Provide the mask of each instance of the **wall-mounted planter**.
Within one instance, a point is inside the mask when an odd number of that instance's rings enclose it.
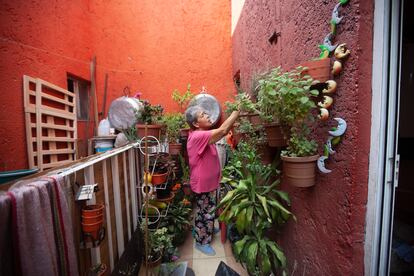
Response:
[[[91,217],[103,216],[104,205],[102,204],[96,204],[94,205],[88,205],[82,208],[82,217],[88,218]]]
[[[283,181],[293,186],[298,187],[310,187],[315,185],[315,179],[316,175],[315,170],[316,166],[316,162],[320,155],[313,155],[315,156],[299,157],[294,157],[280,156],[283,161]]]
[[[270,123],[264,124],[265,129],[269,146],[272,147],[282,147],[287,145],[287,140],[284,135],[282,128],[282,126],[278,123],[273,122],[275,123]]]
[[[190,129],[188,128],[184,128],[186,129],[180,129],[180,137],[183,139],[188,139]]]
[[[169,154],[172,155],[179,155],[181,152],[182,144],[178,143],[169,143]]]
[[[101,228],[102,228],[103,220],[100,220],[100,221],[93,223],[87,224],[89,223],[83,223],[82,221],[82,229],[83,233],[88,234],[90,234],[94,241],[96,241],[99,239]]]
[[[310,75],[314,80],[317,80],[321,82],[324,82],[330,79],[330,70],[331,72],[330,63],[330,59],[328,58],[324,58],[322,59],[312,60],[305,62],[301,64],[303,67],[307,67],[308,69],[303,71],[303,75],[304,74]]]
[[[137,132],[138,137],[143,138],[145,135],[145,127],[147,127],[147,136],[153,136],[157,138],[159,140],[161,136],[161,131],[163,127],[163,125],[154,125],[136,124]]]

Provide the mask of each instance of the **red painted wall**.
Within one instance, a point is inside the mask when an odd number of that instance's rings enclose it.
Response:
[[[337,78],[338,90],[334,98],[334,106],[328,123],[316,123],[315,134],[321,146],[327,137],[327,131],[335,124],[332,118],[341,117],[347,121],[348,129],[341,144],[337,148],[337,152],[327,163],[327,167],[334,171],[329,175],[318,175],[316,187],[303,189],[286,186],[281,187],[290,193],[292,201],[292,210],[297,218],[297,222],[291,221],[282,229],[280,240],[288,259],[290,272],[300,275],[364,275],[364,229],[367,197],[371,102],[371,86],[373,1],[352,1],[340,12],[344,17],[335,40],[340,43],[347,43],[352,52],[350,58],[345,62],[342,74]],[[246,0],[233,36],[233,74],[240,70],[242,87],[249,92],[252,77],[255,73],[281,65],[284,69],[289,69],[309,59],[319,56],[317,45],[322,43],[323,39],[328,32],[332,9],[338,1],[312,0],[268,0],[260,1]],[[274,31],[282,33],[276,45],[272,45],[267,41]]]
[[[0,171],[28,168],[25,137],[22,83],[23,74],[41,78],[65,88],[67,72],[90,80],[90,61],[95,54],[97,61],[96,75],[97,79],[98,110],[102,111],[104,83],[105,74],[108,74],[108,91],[106,112],[111,100],[123,95],[124,87],[129,86],[132,94],[139,91],[154,104],[160,103],[169,111],[178,110],[178,106],[171,100],[171,93],[176,88],[184,92],[187,84],[191,82],[193,92],[200,92],[202,85],[222,103],[234,93],[231,68],[230,1],[212,1],[190,0],[177,2],[172,0],[118,1],[88,1],[84,0],[66,1],[60,0],[52,2],[44,0],[28,1],[1,1],[0,20],[0,79],[3,88],[0,106]],[[81,136],[85,136],[86,123],[78,127]],[[89,128],[90,136],[92,132],[92,123]]]

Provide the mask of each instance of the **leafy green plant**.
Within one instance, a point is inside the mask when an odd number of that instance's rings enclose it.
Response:
[[[138,121],[143,123],[152,124],[157,124],[161,122],[164,109],[161,105],[151,105],[149,101],[145,100],[142,101],[143,105],[143,109],[139,114],[138,112],[136,116]]]
[[[234,111],[239,110],[243,112],[250,113],[257,112],[255,103],[254,103],[250,100],[250,96],[244,92],[239,92],[235,97],[235,98],[234,102],[225,102],[226,108],[226,114],[230,114]]]
[[[167,228],[169,233],[172,237],[172,244],[177,246],[183,243],[185,238],[185,234],[187,233],[191,226],[191,219],[192,209],[190,205],[185,205],[181,200],[180,202],[173,204],[169,207],[168,216],[161,222],[160,226]]]
[[[271,241],[264,237],[264,230],[269,228],[273,225],[281,225],[294,215],[284,206],[291,204],[287,193],[277,189],[280,182],[279,179],[273,180],[273,175],[278,175],[278,171],[273,167],[269,165],[263,165],[260,160],[253,145],[249,143],[241,142],[230,158],[229,165],[224,168],[223,177],[227,177],[229,183],[233,183],[234,189],[228,192],[225,197],[221,200],[217,207],[223,209],[219,219],[228,223],[235,222],[237,230],[240,234],[244,235],[244,239],[235,244],[235,249],[239,260],[247,264],[249,273],[253,274],[268,275],[270,270],[267,258],[271,258],[276,267],[284,268],[286,263],[283,253],[274,241]],[[268,248],[272,249],[276,248],[278,253],[272,255]]]
[[[180,129],[185,128],[187,125],[183,114],[179,113],[168,113],[163,116],[161,123],[165,125],[166,127],[166,132],[168,139],[169,143],[176,143],[179,141],[180,135]]]
[[[309,138],[309,131],[304,131],[309,123],[313,121],[313,117],[312,112],[316,107],[312,97],[317,96],[319,91],[311,89],[313,79],[309,76],[303,74],[304,68],[300,66],[290,71],[283,72],[279,66],[267,74],[263,75],[259,81],[258,104],[262,118],[268,121],[278,121],[283,125],[289,127],[293,141],[288,142],[296,143],[296,145],[289,148],[282,155],[293,156],[308,156],[302,154],[308,154],[313,155],[316,151],[315,142]]]
[[[269,275],[270,272],[281,268],[282,269],[286,267],[286,258],[283,252],[276,242],[265,237],[263,233],[263,229],[259,229],[250,234],[246,235],[240,240],[235,243],[234,250],[236,259],[241,260],[247,260],[246,265],[248,270],[251,275]],[[285,274],[284,270],[282,274]]]
[[[167,227],[162,227],[154,231],[147,230],[148,232],[148,243],[149,249],[148,247],[149,257],[148,255],[149,260],[154,261],[158,258],[163,256],[164,253],[168,250],[170,250],[174,248],[172,244],[172,237],[168,232],[168,231]],[[144,232],[145,234],[145,224],[144,220],[141,224],[141,228]]]
[[[189,83],[187,86],[187,90],[182,95],[176,88],[173,92],[172,95],[172,99],[179,105],[180,111],[180,112],[184,112],[184,110],[187,105],[191,99],[195,96],[191,91],[191,86]]]

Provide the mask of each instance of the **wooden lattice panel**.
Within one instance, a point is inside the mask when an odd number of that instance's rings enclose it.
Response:
[[[42,171],[43,170],[62,165],[75,160],[77,132],[76,105],[75,94],[57,86],[37,78],[33,78],[28,76],[23,76],[24,90],[24,102],[26,126],[26,135],[29,164],[29,168],[37,168]]]

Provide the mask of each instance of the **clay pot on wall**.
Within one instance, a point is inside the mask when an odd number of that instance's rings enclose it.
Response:
[[[161,131],[163,127],[162,125],[154,125],[136,124],[137,132],[138,137],[143,138],[145,135],[145,127],[147,127],[147,136],[153,136],[160,140],[161,135]]]
[[[269,146],[272,147],[283,147],[287,145],[287,140],[284,135],[282,127],[279,123],[272,123],[264,124],[265,129]]]
[[[180,129],[180,137],[184,139],[188,139],[190,129],[188,128],[184,128],[186,129]]]
[[[300,157],[294,157],[280,156],[283,161],[283,181],[293,186],[298,187],[310,187],[315,185],[315,179],[316,175],[315,171],[316,167],[316,162],[320,155],[312,155],[314,156]]]
[[[303,75],[304,74],[310,75],[314,80],[317,80],[321,82],[324,82],[330,79],[330,70],[331,72],[330,63],[330,59],[328,58],[324,58],[322,59],[312,60],[305,62],[301,64],[303,67],[307,67],[308,69],[303,71]]]
[[[178,143],[169,143],[169,154],[172,155],[179,155],[181,152],[182,144]]]
[[[93,205],[88,205],[83,208],[81,218],[82,216],[82,223],[81,221],[82,229],[83,233],[88,234],[90,234],[94,240],[97,240],[99,237],[103,223],[103,215],[104,205],[102,204],[97,204]]]

